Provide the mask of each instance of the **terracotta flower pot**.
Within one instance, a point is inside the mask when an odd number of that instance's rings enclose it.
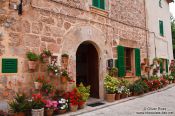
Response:
[[[85,102],[82,104],[78,105],[78,109],[82,109],[86,106],[86,102]]]
[[[43,57],[43,62],[45,63],[49,63],[49,57]]]
[[[123,93],[121,94],[121,98],[127,98],[129,96],[127,94]]]
[[[40,89],[41,89],[43,84],[39,82],[34,82],[35,89],[39,90]]]
[[[138,93],[134,92],[133,91],[133,96],[138,96]]]
[[[46,116],[53,116],[54,109],[46,109],[45,112]]]
[[[49,71],[49,76],[52,77],[55,75],[53,71]]]
[[[25,116],[25,113],[23,112],[17,112],[19,113],[14,113],[14,116]]]
[[[31,70],[35,70],[36,68],[37,62],[35,61],[28,61],[29,69]]]
[[[122,94],[116,93],[115,96],[115,100],[119,100],[121,95]]]
[[[62,57],[62,65],[64,69],[67,69],[68,65],[68,57]]]
[[[44,116],[44,108],[40,108],[42,109],[32,109],[32,116]]]
[[[76,112],[78,108],[78,105],[76,105],[70,104],[70,111],[72,112]]]
[[[107,102],[114,102],[115,100],[115,94],[106,94],[106,98],[105,96]]]
[[[60,114],[62,114],[66,113],[67,110],[65,109],[61,110],[58,110],[59,115]]]
[[[64,76],[61,77],[61,82],[64,83],[68,82],[67,81],[67,78]]]

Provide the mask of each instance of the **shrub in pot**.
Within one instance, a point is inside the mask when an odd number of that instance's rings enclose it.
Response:
[[[70,111],[75,112],[77,111],[79,102],[80,94],[81,93],[79,93],[77,88],[74,88],[69,94],[69,99],[70,105],[69,103]]]
[[[143,87],[140,83],[134,83],[131,88],[131,92],[132,91],[134,95],[136,95],[140,94],[144,92]]]
[[[61,82],[64,83],[65,83],[70,80],[70,78],[68,72],[65,70],[64,69],[61,73]]]
[[[29,105],[27,101],[26,97],[23,93],[22,95],[16,94],[16,95],[13,101],[11,102],[9,102],[10,109],[14,114],[14,116],[25,116],[25,112],[29,106],[27,105]]]
[[[42,77],[38,77],[34,82],[35,89],[40,90],[41,89],[43,84],[45,80],[44,81],[44,76]]]
[[[32,101],[32,116],[44,116],[44,108],[46,103],[46,99],[45,101],[40,93],[36,93],[38,94],[33,94],[32,97],[33,98]]]
[[[88,99],[90,95],[90,86],[85,87],[82,82],[81,84],[80,82],[80,84],[77,88],[79,93],[80,93],[79,103],[78,106],[80,109],[84,108]]]
[[[53,116],[54,109],[56,109],[58,104],[58,102],[57,101],[47,100],[46,101],[45,108],[45,112],[46,116]]]
[[[117,87],[115,96],[115,100],[119,100],[121,97],[122,91],[120,87]]]
[[[65,113],[67,111],[68,107],[68,100],[65,99],[61,97],[61,98],[58,99],[58,113],[61,114]]]
[[[49,57],[53,56],[52,55],[51,51],[49,50],[44,49],[43,51],[39,56],[39,58],[42,63],[46,63],[49,62]]]
[[[47,69],[47,70],[50,77],[57,76],[58,76],[60,72],[59,68],[56,64],[56,62],[55,62],[48,64]]]
[[[119,81],[115,78],[108,75],[107,75],[104,80],[104,87],[106,91],[106,98],[105,96],[106,100],[106,101],[111,102],[115,101],[115,93],[117,89],[117,86],[115,86],[119,84]]]
[[[118,69],[117,68],[113,68],[109,70],[109,75],[113,77],[117,77],[118,75]]]
[[[121,98],[125,98],[129,96],[130,95],[130,91],[126,86],[122,86],[120,87],[122,92],[121,94]]]
[[[26,55],[29,61],[28,60],[29,69],[31,70],[35,70],[36,68],[37,62],[36,62],[38,59],[38,55],[32,52],[27,52],[27,54]]]

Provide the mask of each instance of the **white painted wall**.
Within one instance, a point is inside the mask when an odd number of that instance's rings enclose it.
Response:
[[[159,0],[144,0],[146,1],[147,17],[147,27],[149,31],[148,35],[149,43],[149,52],[150,60],[151,62],[154,57],[155,59],[155,46],[156,48],[157,57],[159,58],[165,58],[171,60],[173,59],[173,52],[172,43],[171,26],[170,17],[169,4],[165,1],[167,0],[162,0],[162,7],[163,8],[159,7]],[[164,25],[164,37],[160,36],[159,31],[159,20],[162,20]]]

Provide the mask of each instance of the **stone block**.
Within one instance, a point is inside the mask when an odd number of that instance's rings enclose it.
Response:
[[[34,47],[39,47],[40,45],[40,41],[39,36],[34,35],[30,34],[25,34],[24,36],[25,46]]]
[[[58,44],[54,43],[48,43],[48,49],[52,51],[54,53],[58,53],[60,49],[60,46]]]
[[[41,41],[50,42],[56,43],[56,42],[52,37],[42,36],[41,39]]]

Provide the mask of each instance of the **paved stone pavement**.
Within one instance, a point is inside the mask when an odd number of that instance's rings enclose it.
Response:
[[[164,91],[159,92],[142,97],[122,103],[109,106],[105,108],[100,109],[90,112],[79,115],[80,116],[175,116],[175,87],[173,87]],[[141,113],[143,114],[138,114]]]

